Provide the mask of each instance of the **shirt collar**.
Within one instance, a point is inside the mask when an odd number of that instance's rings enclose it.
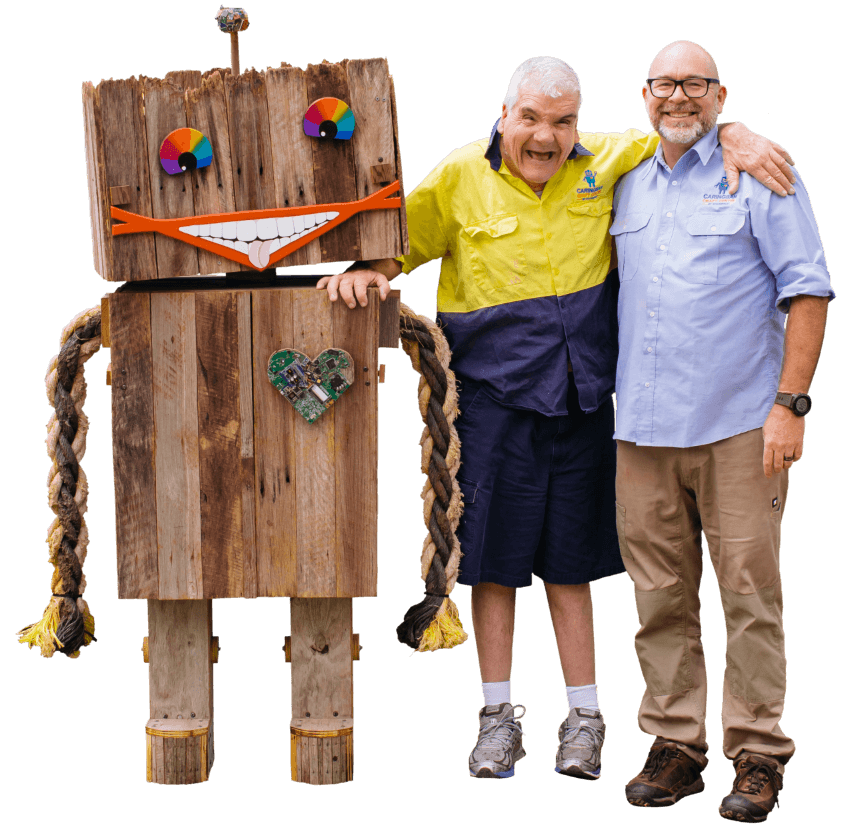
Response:
[[[487,150],[484,157],[489,161],[491,168],[495,171],[499,171],[502,160],[500,145],[501,135],[498,131],[498,126],[500,119],[498,119],[492,128]],[[580,143],[576,143],[567,160],[574,160],[579,157],[588,156],[595,156]]]
[[[706,166],[719,143],[718,136],[718,129],[716,125],[690,148],[689,152],[694,150],[703,165]],[[655,165],[659,164],[667,169],[666,161],[664,161],[663,146],[660,142],[652,159],[648,162],[651,166],[651,171],[655,169]]]

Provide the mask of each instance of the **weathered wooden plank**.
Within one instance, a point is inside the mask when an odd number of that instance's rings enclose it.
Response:
[[[375,595],[377,575],[376,556],[377,534],[377,464],[378,460],[377,421],[378,378],[377,357],[379,295],[377,290],[369,290],[367,307],[350,309],[342,302],[332,303],[334,343],[352,355],[355,373],[355,382],[337,402],[332,410],[335,426],[337,596]]]
[[[391,290],[384,301],[379,301],[379,318],[378,347],[398,348],[400,340],[399,326],[400,308],[400,290]]]
[[[151,296],[153,373],[154,379],[154,413],[156,454],[159,599],[190,599],[203,598],[202,558],[200,514],[200,481],[197,388],[197,371],[195,301],[193,293],[158,293]]]
[[[352,201],[356,200],[354,151],[351,140],[326,140],[314,139],[312,144],[315,191],[315,204],[325,204]],[[304,75],[309,103],[324,97],[335,97],[351,104],[345,61],[337,64],[324,63],[319,65],[309,65]],[[361,259],[360,223],[353,217],[320,237],[321,257],[323,262],[355,260]]]
[[[346,66],[347,79],[356,121],[359,125],[349,143],[353,144],[357,197],[363,198],[382,188],[382,184],[374,182],[372,171],[377,165],[386,165],[395,170],[395,149],[390,96],[391,85],[386,58],[378,58],[367,60],[350,60]],[[400,232],[398,212],[394,210],[364,211],[359,215],[361,260],[372,260],[395,256]],[[390,180],[384,183],[391,183],[394,179],[391,174]]]
[[[294,416],[295,466],[295,504],[297,527],[297,595],[305,597],[337,596],[336,531],[335,429],[334,414],[336,406],[311,425],[299,416]],[[294,348],[313,358],[326,348],[335,346],[330,302],[325,291],[295,290],[293,297]]]
[[[244,567],[244,540],[242,482],[240,389],[238,334],[238,301],[236,292],[206,292],[196,293],[198,403],[199,415],[201,528],[203,555],[203,593],[206,598],[223,597],[240,597],[243,593]]]
[[[199,70],[177,70],[168,72],[165,76],[165,80],[170,81],[183,90],[190,90],[199,88],[201,84],[202,74]]]
[[[133,77],[126,80],[107,80],[100,83],[97,90],[101,116],[103,154],[105,161],[107,191],[102,196],[107,199],[110,186],[132,185],[132,200],[125,209],[139,215],[152,217],[152,207],[142,81]],[[157,272],[153,233],[139,233],[107,238],[105,243],[112,247],[112,266],[108,280],[127,281],[157,278]]]
[[[406,204],[405,198],[406,191],[403,179],[401,157],[399,150],[396,99],[392,76],[390,82],[390,96],[392,123],[393,123],[396,178],[400,183],[401,206],[399,211],[400,233],[400,241],[393,255],[407,255],[410,250],[408,239]]]
[[[225,84],[235,199],[235,207],[237,211],[276,207],[267,97],[263,74],[252,69],[235,78],[230,74],[225,77]],[[251,270],[248,266],[241,265],[239,270]]]
[[[213,672],[210,655],[211,627],[211,600],[153,600],[148,600],[149,627],[149,681],[150,719],[182,719],[190,730],[196,726],[195,720],[211,718],[213,712],[211,708]]]
[[[294,290],[267,290],[252,291],[254,429],[255,451],[255,482],[258,594],[266,596],[284,596],[296,594],[297,578],[294,421],[296,416],[291,406],[266,378],[268,361],[272,353],[295,345],[292,301]]]
[[[197,88],[187,91],[185,97],[188,126],[199,130],[209,139],[213,150],[213,159],[210,165],[196,171],[193,178],[194,212],[198,215],[234,212],[236,210],[226,100],[222,74],[214,71]],[[236,263],[204,250],[198,250],[200,274],[231,272],[236,269]]]
[[[182,174],[169,175],[163,168],[160,161],[160,147],[167,135],[177,129],[187,127],[187,121],[183,89],[172,81],[146,78],[144,82],[145,118],[148,152],[148,166],[152,196],[152,209],[154,218],[171,218],[190,217],[194,216],[193,181],[196,173],[192,171]],[[155,248],[158,278],[172,278],[190,275],[200,272],[196,246],[155,233]]]
[[[258,593],[257,578],[257,553],[255,519],[254,415],[253,400],[252,317],[251,296],[249,290],[237,293],[239,400],[240,428],[241,489],[242,504],[241,509],[244,562],[242,595],[246,598],[256,598]]]
[[[109,188],[106,181],[106,175],[100,107],[97,91],[90,82],[85,82],[82,88],[88,189],[92,228],[93,258],[96,271],[105,279],[111,278],[112,263],[107,245],[110,234],[110,209]]]
[[[111,337],[113,443],[119,598],[146,598],[158,595],[158,558],[157,545],[153,383],[151,342],[150,299],[148,295],[119,292],[110,295]]]
[[[352,600],[347,598],[292,598],[290,604],[292,652],[292,713],[295,718],[341,719],[353,716],[352,661],[351,648],[352,626]]]
[[[297,207],[316,203],[312,148],[312,139],[303,134],[303,115],[308,107],[307,91],[303,71],[295,66],[268,70],[265,79],[267,93],[275,188],[276,207]],[[277,262],[277,266],[288,266],[322,262],[319,240],[315,239]]]

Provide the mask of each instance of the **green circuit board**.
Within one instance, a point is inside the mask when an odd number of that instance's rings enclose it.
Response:
[[[308,423],[314,423],[350,387],[354,378],[354,367],[350,355],[341,349],[329,348],[313,359],[298,351],[288,349],[275,352],[269,359],[267,373],[270,381]]]

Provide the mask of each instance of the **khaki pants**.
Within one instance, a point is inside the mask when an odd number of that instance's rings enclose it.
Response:
[[[622,556],[634,584],[640,625],[635,644],[647,688],[639,712],[639,726],[647,733],[688,746],[688,752],[705,766],[706,675],[701,640],[699,586],[702,572],[701,530],[705,533],[718,582],[727,628],[727,661],[723,693],[724,754],[733,760],[744,751],[771,756],[783,763],[794,753],[794,744],[780,729],[786,683],[779,554],[780,528],[787,491],[787,471],[767,480],[762,471],[763,438],[761,428],[707,445],[688,448],[648,447],[618,440],[617,473],[617,524]]]

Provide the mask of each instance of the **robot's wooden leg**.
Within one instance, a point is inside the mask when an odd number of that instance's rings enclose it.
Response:
[[[213,719],[213,664],[217,659],[217,640],[212,637],[212,600],[150,600],[148,601],[149,635],[143,651],[149,663],[150,717],[146,727],[147,781],[165,784],[186,784],[207,781],[214,759]]]
[[[291,763],[293,780],[314,784],[331,784],[349,781],[353,779],[353,707],[352,660],[357,657],[358,648],[352,634],[352,602],[350,598],[292,598],[291,603],[291,639],[286,646],[287,660],[291,660],[292,680]]]

